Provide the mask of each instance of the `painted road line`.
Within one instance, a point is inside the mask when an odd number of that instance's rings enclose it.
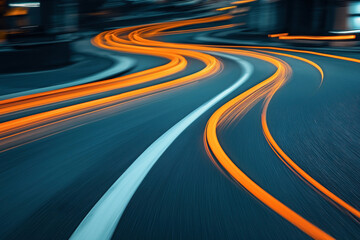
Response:
[[[152,167],[167,149],[183,131],[208,110],[231,93],[241,86],[244,82],[248,80],[253,71],[253,67],[245,61],[233,56],[217,53],[216,55],[236,61],[244,70],[244,74],[231,86],[193,111],[166,132],[146,149],[120,177],[110,188],[96,204],[83,220],[73,234],[70,239],[75,240],[84,239],[88,240],[111,239],[118,223],[126,207],[134,194]]]

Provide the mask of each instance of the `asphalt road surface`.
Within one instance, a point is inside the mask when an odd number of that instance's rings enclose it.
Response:
[[[360,239],[360,78],[360,61],[355,53],[349,58],[345,53],[321,53],[307,49],[301,50],[223,45],[220,39],[196,40],[196,35],[237,28],[231,15],[220,15],[118,29],[101,33],[91,41],[94,45],[111,53],[132,58],[138,63],[131,71],[113,78],[61,89],[27,95],[0,101],[0,239],[260,239]]]

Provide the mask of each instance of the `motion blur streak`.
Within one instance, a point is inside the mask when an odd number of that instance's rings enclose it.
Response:
[[[167,131],[147,148],[133,163],[103,196],[91,210],[72,235],[70,239],[74,240],[81,239],[111,239],[117,225],[126,207],[139,186],[153,166],[166,150],[184,130],[188,127],[203,114],[217,103],[235,90],[245,82],[250,76],[253,70],[252,66],[246,62],[230,56],[219,54],[221,56],[236,61],[244,70],[244,74],[231,86],[193,111]]]
[[[332,36],[288,36],[284,35],[286,36],[279,36],[279,39],[290,40],[351,40],[356,39],[356,35],[350,35]]]
[[[241,25],[242,24],[226,24],[228,25],[223,25],[211,27],[202,28],[194,29],[181,30],[173,31],[160,32],[155,35],[157,36],[171,35],[180,34],[190,33],[206,31],[218,30],[222,29],[231,28]]]
[[[292,49],[286,48],[271,47],[255,46],[244,46],[240,45],[238,46],[221,46],[224,47],[235,47],[239,48],[256,49],[267,49],[272,50],[283,51],[299,53],[303,53],[308,54],[321,56],[331,58],[347,61],[353,62],[360,63],[360,60],[358,59],[347,57],[340,56],[329,54],[311,51],[303,50]]]
[[[230,4],[244,4],[254,2],[258,0],[241,0],[239,1],[235,1]]]
[[[211,117],[208,122],[206,129],[207,142],[212,152],[223,167],[233,178],[253,195],[270,208],[314,239],[333,239],[332,237],[305,219],[282,203],[260,187],[236,166],[226,154],[219,143],[217,136],[217,129],[220,120],[227,111],[235,106],[240,111],[244,111],[249,105],[248,101],[253,102],[258,100],[256,93],[261,92],[273,94],[275,92],[280,88],[289,77],[291,70],[287,64],[274,58],[267,58],[263,57],[262,59],[270,62],[275,65],[278,69],[276,73],[266,80],[241,94],[218,109]]]
[[[227,10],[234,9],[237,7],[235,6],[228,6],[230,7],[219,8],[215,10],[219,11],[223,11]]]
[[[275,38],[281,36],[286,36],[289,34],[287,33],[280,33],[276,34],[269,34],[268,37]]]

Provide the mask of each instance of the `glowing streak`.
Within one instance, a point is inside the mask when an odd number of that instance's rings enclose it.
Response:
[[[360,218],[360,212],[356,209],[331,192],[326,188],[314,179],[303,170],[289,157],[286,154],[279,146],[273,138],[269,130],[266,119],[267,111],[270,102],[275,92],[272,92],[266,99],[263,109],[261,117],[261,121],[263,129],[264,134],[269,144],[277,155],[283,162],[297,173],[308,182],[322,193],[328,197],[337,204],[347,210],[351,213],[358,218]]]
[[[242,25],[244,24],[226,24],[228,25],[223,25],[212,27],[201,28],[195,29],[180,30],[174,31],[160,32],[157,34],[155,35],[159,36],[168,35],[182,34],[198,32],[210,31],[223,29],[230,28]]]
[[[235,9],[237,7],[235,6],[228,6],[230,7],[226,7],[215,9],[218,11],[224,11],[232,9]]]
[[[242,0],[238,1],[235,1],[230,4],[236,4],[236,5],[249,3],[257,1],[258,0]]]
[[[107,49],[117,51],[122,51],[132,53],[152,55],[165,58],[171,61],[164,65],[125,76],[117,78],[72,87],[24,96],[0,101],[0,115],[26,110],[32,108],[82,97],[140,84],[172,75],[181,71],[186,67],[187,62],[185,58],[177,53],[170,49],[166,49],[166,43],[162,44],[162,48],[155,48],[131,45],[132,42],[117,36],[136,29],[140,27],[130,27],[102,33],[95,37],[92,41],[96,46]],[[232,17],[228,15],[180,21],[172,23],[149,25],[143,25],[142,28],[146,26],[154,31],[154,28],[164,29],[207,22],[220,21],[231,19]],[[185,55],[192,57],[193,52],[188,51]]]
[[[286,36],[289,34],[287,33],[279,33],[277,34],[269,34],[268,37],[273,38],[279,37],[282,36]]]
[[[283,53],[268,51],[260,51],[263,52],[279,55],[288,57],[292,58],[308,63],[310,65],[311,65],[318,70],[321,76],[320,86],[322,85],[324,77],[324,73],[321,67],[317,64],[312,61],[309,60],[305,58],[300,57],[293,55]]]
[[[299,176],[300,176],[318,190],[325,195],[335,203],[349,212],[358,218],[360,218],[360,212],[356,209],[331,192],[323,186],[310,176],[297,165],[285,154],[272,137],[267,126],[266,120],[266,116],[267,104],[265,109],[262,115],[262,124],[265,137],[271,147],[278,157]],[[281,48],[271,47],[264,47],[242,46],[234,46],[236,47],[256,49],[268,49],[293,52],[310,54],[342,60],[360,63],[360,60],[352,58],[345,57],[328,54],[310,51]],[[318,69],[322,76],[321,85],[323,81],[324,74],[322,70],[318,65],[314,63],[309,60],[295,56],[291,56],[312,65]],[[286,56],[290,57],[291,55],[280,53],[270,52],[272,53]],[[235,47],[233,46],[224,46],[227,47]]]
[[[274,92],[284,83],[289,72],[287,65],[273,60],[271,61],[279,68],[273,76],[259,84],[236,97],[218,109],[211,117],[208,122],[206,129],[207,141],[212,152],[223,167],[233,178],[253,195],[281,216],[315,239],[333,239],[332,237],[308,221],[286,206],[260,187],[236,166],[226,154],[219,143],[217,136],[217,126],[224,113],[235,105],[240,103],[250,96],[258,91],[263,91],[263,88],[275,83],[275,87],[269,89]]]
[[[356,35],[344,35],[340,36],[279,36],[279,39],[288,40],[324,40],[328,41],[335,40],[349,40],[356,39]]]

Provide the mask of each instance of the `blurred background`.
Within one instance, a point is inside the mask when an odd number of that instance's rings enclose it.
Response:
[[[208,5],[219,4],[230,4],[235,1],[205,0],[191,0],[187,1],[175,0],[43,0],[35,1],[13,0],[0,0],[0,60],[18,58],[18,54],[13,51],[22,51],[22,60],[26,66],[32,63],[32,59],[25,56],[30,47],[38,56],[53,54],[57,54],[57,58],[48,59],[44,56],[35,64],[43,64],[60,65],[70,61],[71,57],[70,43],[79,37],[91,32],[104,30],[113,27],[119,27],[129,25],[129,18],[134,25],[152,21],[158,21],[166,16],[170,19],[178,14],[183,14],[188,10],[206,11]],[[332,0],[259,0],[257,1],[245,1],[232,12],[238,14],[237,22],[242,23],[240,31],[255,34],[265,35],[273,33],[285,32],[291,35],[319,35],[356,33],[360,32],[360,1]]]

